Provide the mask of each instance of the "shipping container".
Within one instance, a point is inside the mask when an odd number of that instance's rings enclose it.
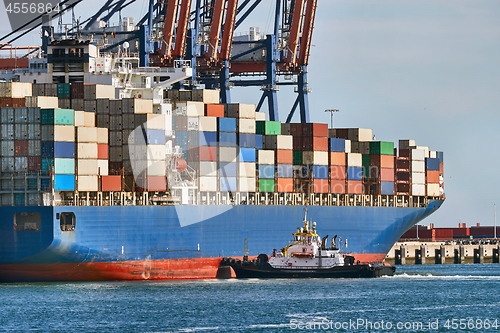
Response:
[[[401,183],[397,182],[396,185],[396,190],[397,194],[402,195],[409,195],[411,191],[411,184],[409,183]]]
[[[14,122],[17,124],[27,124],[28,122],[28,108],[24,107],[18,107],[14,108]]]
[[[76,127],[77,135],[77,141],[80,143],[96,143],[98,135],[96,127],[89,127],[79,126],[81,127]]]
[[[255,178],[257,174],[256,165],[255,163],[247,162],[241,162],[239,163],[238,164],[238,177],[245,178]]]
[[[14,138],[18,140],[23,140],[28,139],[28,125],[26,124],[15,124],[14,127]]]
[[[274,179],[275,177],[275,167],[274,165],[264,164],[258,164],[257,171],[258,171],[257,178],[262,179]]]
[[[293,154],[293,165],[302,165],[303,163],[303,152],[301,151],[295,151],[294,149]]]
[[[381,181],[380,184],[380,194],[383,195],[394,195],[394,191],[395,187],[394,182],[388,181]]]
[[[242,162],[251,162],[255,163],[256,161],[256,150],[253,148],[240,148],[239,155],[239,161]]]
[[[202,161],[199,165],[199,176],[211,176],[215,177],[218,175],[218,171],[217,162],[206,162]]]
[[[110,146],[109,149],[109,161],[112,162],[121,162],[123,161],[122,146]]]
[[[71,98],[71,87],[69,83],[58,83],[57,86],[57,97],[60,99],[67,99]]]
[[[108,145],[106,144],[98,144],[98,159],[107,160],[109,156],[108,149]]]
[[[439,171],[439,163],[440,163],[438,158],[426,158],[425,160],[426,166],[426,170]]]
[[[237,164],[239,163],[233,162],[220,162],[219,165],[219,175],[221,178],[224,177],[236,177],[237,175]]]
[[[207,104],[215,104],[219,103],[220,98],[219,94],[220,94],[218,90],[210,89],[196,89],[191,91],[191,95],[192,101],[201,102]]]
[[[418,160],[419,161],[412,160],[411,167],[411,171],[414,172],[419,172],[424,173],[425,171],[425,163],[422,159],[422,161]]]
[[[238,143],[240,147],[247,148],[254,148],[255,150],[256,144],[256,136],[255,134],[245,133],[239,133],[238,136]]]
[[[415,196],[425,196],[426,189],[426,185],[424,184],[412,184],[411,189],[411,194]]]
[[[199,177],[199,191],[212,192],[218,191],[218,177]]]
[[[217,130],[217,118],[212,116],[208,116],[204,117],[200,117],[199,119],[198,126],[198,130],[201,132],[216,132]]]
[[[398,145],[400,150],[403,149],[408,149],[413,146],[416,146],[416,144],[415,140],[409,140],[405,139],[407,140],[399,140],[399,141]]]
[[[347,153],[347,166],[357,166],[362,167],[362,154],[358,153]]]
[[[254,119],[250,119],[240,118],[237,121],[237,132],[240,133],[250,133],[255,134],[256,132],[256,123]]]
[[[15,166],[15,158],[13,157],[8,157],[2,156],[0,162],[2,173],[11,173],[16,171]]]
[[[224,117],[224,105],[220,104],[205,104],[205,116],[212,117],[217,117],[219,118]]]
[[[23,100],[25,96],[32,96],[32,84],[25,82],[0,82],[0,97],[15,98],[23,98]]]
[[[28,172],[28,158],[26,157],[15,157],[14,160],[14,164],[15,172]]]
[[[236,125],[237,123],[235,118],[219,118],[217,119],[218,125],[218,131],[221,132],[227,132],[236,133],[237,127]]]
[[[101,190],[107,192],[107,191],[111,192],[118,191],[122,191],[122,177],[118,175],[108,175],[106,176],[102,176],[101,181]]]
[[[226,104],[225,107],[225,117],[240,118],[255,119],[255,105],[253,104],[245,104],[238,103],[234,104]],[[280,134],[278,133],[272,133],[275,134]]]
[[[257,160],[259,164],[275,165],[275,152],[272,150],[258,150],[257,153]]]
[[[263,149],[263,135],[257,135],[256,133],[255,139],[256,141],[255,148],[259,150]]]
[[[199,142],[200,146],[207,146],[216,147],[218,144],[217,132],[208,132],[204,131],[206,132],[199,132]]]
[[[100,144],[108,144],[108,129],[106,128],[97,128],[97,143]]]
[[[176,102],[175,105],[175,109],[173,110],[174,114],[190,116],[191,117],[204,116],[205,111],[205,107],[204,103],[200,102],[186,101],[182,101],[184,102]]]
[[[292,193],[296,190],[295,189],[293,178],[277,178],[275,181],[275,192],[282,193]]]
[[[28,156],[41,156],[41,141],[39,140],[29,140],[28,143]]]
[[[28,155],[28,140],[15,140],[14,143],[14,156],[19,157],[27,157]]]
[[[333,166],[345,166],[346,164],[346,154],[343,152],[332,152],[328,155],[330,156],[329,164]]]
[[[373,155],[389,155],[393,156],[394,154],[394,143],[392,142],[378,141],[373,141],[369,143],[370,150],[370,154]]]
[[[220,162],[232,162],[237,160],[237,148],[235,147],[219,147],[219,154],[218,158]]]
[[[329,167],[325,165],[314,165],[313,168],[313,178],[316,179],[328,179],[329,177]]]
[[[259,179],[258,182],[258,191],[261,192],[274,192],[275,184],[275,183],[274,179]]]
[[[97,161],[98,171],[98,175],[108,175],[109,173],[109,161],[107,160],[99,160]]]
[[[347,177],[346,171],[346,167],[345,166],[337,165],[334,165],[330,166],[330,179],[333,180],[345,180]]]
[[[90,191],[97,191],[99,190],[98,181],[98,176],[96,175],[81,175],[77,176],[77,190],[81,192]]]
[[[358,166],[348,166],[347,169],[347,179],[350,180],[357,181],[361,181],[363,178],[363,168]]]
[[[7,140],[1,142],[1,154],[0,156],[5,157],[11,157],[15,156],[15,145],[13,140]]]
[[[303,124],[302,125],[302,136],[307,137],[319,137],[328,138],[328,126],[327,124],[317,123],[305,123]]]
[[[277,165],[276,166],[276,176],[279,178],[293,178],[293,171],[292,164],[279,164]],[[328,175],[328,170],[327,173]]]
[[[275,154],[276,156],[276,163],[279,164],[293,164],[293,151],[291,150],[286,150],[278,149]]]
[[[98,175],[98,166],[97,159],[87,159],[79,158],[77,164],[78,165],[77,172],[78,175],[87,175],[91,176],[94,175]]]
[[[84,111],[92,113],[95,113],[97,109],[97,102],[94,98],[93,100],[84,100]]]
[[[264,150],[265,149],[270,149],[274,150],[278,149],[291,150],[293,149],[293,137],[290,135],[267,135],[263,137]]]
[[[425,184],[425,178],[426,174],[423,172],[412,172],[411,175],[411,179],[413,184]]]
[[[280,135],[281,133],[281,123],[277,121],[256,121],[256,132],[257,134],[266,135]]]
[[[440,172],[438,171],[437,171],[430,170],[426,171],[426,183],[431,184],[439,184],[440,182]]]
[[[328,139],[329,145],[329,151],[332,152],[345,152],[346,150],[346,140],[343,138],[330,138]]]
[[[54,158],[54,173],[57,174],[74,174],[75,172],[75,159],[69,158]]]
[[[327,166],[329,163],[329,153],[326,151],[304,151],[303,154],[303,164],[308,165],[322,165]]]
[[[352,194],[362,194],[364,193],[364,189],[363,182],[360,180],[348,180],[347,183],[347,193]]]
[[[204,146],[200,146],[199,149],[199,158],[200,162],[202,161],[213,162],[217,161],[218,154],[217,153],[217,147]]]
[[[330,188],[328,179],[314,179],[313,186],[313,193],[330,193]]]
[[[440,188],[439,184],[427,184],[427,196],[439,196],[443,193],[441,193],[441,186]]]
[[[43,150],[48,152],[42,156],[46,157],[65,158],[71,158],[71,159],[75,158],[75,146],[74,142],[42,142],[45,146]],[[51,148],[52,148],[53,153],[52,157],[50,153]],[[52,147],[49,147],[53,145],[53,149]]]
[[[166,174],[166,161],[164,160],[148,160],[147,163],[147,172],[148,176],[165,176]]]
[[[346,181],[342,179],[339,180],[333,179],[331,180],[330,181],[330,193],[337,194],[341,194],[346,193]]]
[[[395,180],[399,182],[410,182],[411,180],[411,176],[410,172],[404,171],[397,171],[395,176]]]
[[[5,124],[5,123],[1,125],[1,137],[2,141],[5,140],[14,140],[15,136],[14,134],[15,130],[14,128],[14,124]]]
[[[237,178],[239,192],[256,192],[256,179],[254,178],[244,178],[238,177],[240,178]]]
[[[281,134],[284,135],[291,135],[291,124],[289,123],[281,123]]]
[[[98,157],[98,144],[96,143],[78,143],[77,148],[77,155],[79,159],[97,159]]]
[[[255,112],[255,120],[258,121],[265,121],[266,119],[266,113],[264,112]]]
[[[219,132],[219,146],[223,146],[230,147],[236,146],[236,133],[224,132]],[[229,118],[220,118],[223,119],[231,119]]]

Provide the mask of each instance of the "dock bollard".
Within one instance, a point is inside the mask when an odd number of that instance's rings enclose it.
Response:
[[[401,250],[399,249],[395,249],[395,265],[401,265]]]
[[[484,264],[484,248],[481,244],[477,249],[474,249],[474,263]]]
[[[462,264],[462,260],[460,259],[462,259],[460,255],[460,249],[454,249],[454,264]]]
[[[400,263],[401,265],[405,265],[406,263],[406,247],[403,245],[401,245],[400,248],[400,255],[401,253],[400,259]]]
[[[498,246],[495,250],[495,248],[493,249],[492,260],[493,263],[500,263],[500,246]]]
[[[435,264],[444,264],[445,262],[445,247],[441,245],[439,249],[435,249]]]
[[[460,263],[464,263],[465,259],[465,247],[462,245],[459,246],[459,251]]]

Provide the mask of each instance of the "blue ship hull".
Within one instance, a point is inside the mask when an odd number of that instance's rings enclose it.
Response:
[[[96,280],[194,278],[215,278],[218,263],[222,257],[243,256],[246,238],[249,256],[255,256],[286,245],[292,232],[301,225],[305,206],[250,205],[222,206],[117,206],[95,207],[90,206],[20,207],[0,207],[2,218],[0,222],[0,281]],[[318,231],[323,235],[339,235],[344,252],[350,253],[363,262],[381,262],[392,246],[405,231],[438,209],[444,201],[434,200],[426,207],[419,208],[324,206],[308,206],[308,216],[318,223]],[[37,230],[16,230],[14,216],[22,212],[35,212],[40,214],[40,224]],[[61,231],[59,215],[67,212],[73,212],[76,218],[75,231]]]

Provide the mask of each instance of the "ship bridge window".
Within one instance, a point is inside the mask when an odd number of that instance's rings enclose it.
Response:
[[[39,231],[41,224],[41,217],[39,213],[35,212],[18,212],[14,214],[14,230],[19,231]]]
[[[76,225],[76,217],[74,213],[72,212],[63,212],[59,214],[60,226],[61,231],[75,231]]]

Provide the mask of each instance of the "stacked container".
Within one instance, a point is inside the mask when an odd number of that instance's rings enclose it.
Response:
[[[329,157],[330,179],[330,193],[339,194],[347,193],[346,192],[347,170],[346,165],[346,153],[350,153],[350,140],[342,138],[329,138]]]
[[[274,192],[275,188],[275,150],[257,150],[257,172],[258,192]]]
[[[219,188],[220,192],[237,192],[237,180],[238,160],[237,162],[238,150],[236,144],[237,118],[217,118],[218,124],[218,129],[217,133],[219,146],[218,149],[218,159],[219,181]]]
[[[367,170],[365,164],[365,177],[367,177],[367,183],[369,189],[369,193],[377,195],[394,195],[395,189],[395,183],[394,142],[373,141],[368,144],[370,144],[370,155],[364,155],[363,158],[367,157],[368,161]]]
[[[440,178],[440,161],[437,156],[437,152],[431,151],[429,156],[433,156],[425,159],[426,169],[426,195],[435,197],[441,195]]]

